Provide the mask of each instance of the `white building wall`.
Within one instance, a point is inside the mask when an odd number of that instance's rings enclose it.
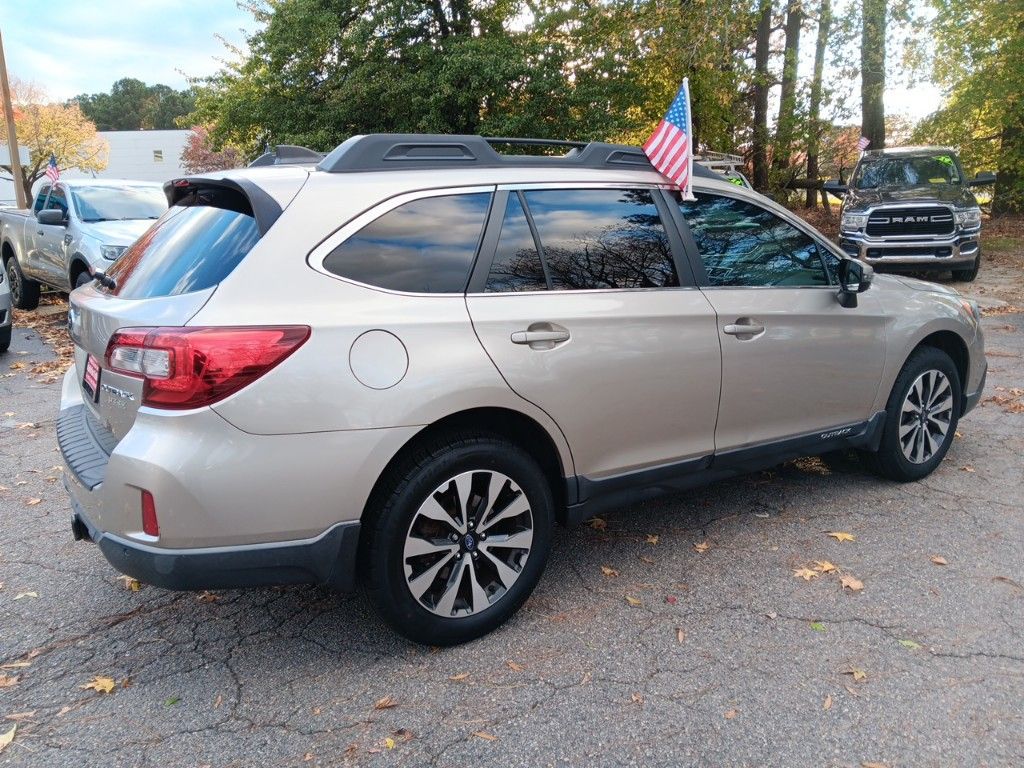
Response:
[[[180,159],[191,130],[141,130],[137,131],[104,131],[97,134],[109,143],[109,155],[107,168],[95,174],[82,172],[74,169],[62,170],[62,178],[84,178],[91,177],[111,179],[126,179],[161,182],[186,174]]]

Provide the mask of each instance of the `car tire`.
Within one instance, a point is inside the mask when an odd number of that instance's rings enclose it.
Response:
[[[980,268],[981,256],[980,251],[973,264],[973,266],[967,269],[957,270],[952,270],[952,276],[955,281],[968,282],[974,281],[978,274]]]
[[[865,456],[869,467],[883,477],[902,482],[919,480],[930,474],[943,460],[954,438],[960,414],[962,398],[959,372],[949,355],[935,347],[921,347],[911,354],[896,380],[887,403],[883,432],[878,450]]]
[[[8,325],[7,327],[0,329],[0,353],[5,353],[9,348],[12,337],[12,326]]]
[[[92,282],[94,278],[87,269],[83,269],[75,278],[73,289],[79,288]]]
[[[33,310],[38,306],[41,286],[38,282],[25,278],[16,259],[12,256],[7,262],[6,270],[12,297],[15,307],[24,310]]]
[[[550,484],[535,460],[525,450],[498,436],[460,434],[437,440],[413,452],[392,468],[376,491],[365,524],[360,558],[365,592],[384,622],[412,641],[441,647],[463,643],[487,634],[509,619],[530,595],[543,572],[550,549],[554,517],[554,503]]]

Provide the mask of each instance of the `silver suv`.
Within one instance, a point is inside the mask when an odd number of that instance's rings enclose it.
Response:
[[[58,430],[77,537],[94,540],[115,569],[172,590],[315,582],[345,590],[362,583],[383,618],[406,637],[432,644],[457,644],[495,629],[522,605],[538,581],[549,553],[554,523],[575,523],[606,509],[810,454],[857,448],[883,476],[902,481],[924,478],[943,460],[960,417],[979,402],[986,370],[978,308],[949,289],[906,278],[877,276],[780,206],[697,165],[694,201],[683,201],[636,148],[599,143],[574,146],[563,156],[509,156],[477,136],[370,135],[351,138],[315,165],[282,165],[178,179],[165,185],[172,208],[98,280],[71,294],[70,325],[77,361],[64,380]]]

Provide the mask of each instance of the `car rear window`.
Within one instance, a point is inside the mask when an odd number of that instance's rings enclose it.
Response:
[[[255,219],[242,194],[223,190],[203,190],[185,198],[169,210],[106,271],[115,282],[114,294],[122,298],[137,299],[176,295],[203,290],[216,285],[228,276],[261,237]]]

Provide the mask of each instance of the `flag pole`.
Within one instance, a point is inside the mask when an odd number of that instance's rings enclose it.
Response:
[[[3,107],[6,125],[11,171],[15,194],[16,203],[18,208],[28,208],[28,203],[24,188],[23,178],[15,128],[13,107],[3,47],[2,34],[0,34],[0,92],[2,92]]]
[[[687,182],[686,189],[682,191],[682,199],[690,201],[697,200],[692,192],[693,166],[693,157],[697,150],[694,139],[693,127],[691,113],[691,102],[688,81],[688,77],[684,77],[683,86],[685,94],[686,112],[686,128],[689,135],[690,147],[687,162]]]

